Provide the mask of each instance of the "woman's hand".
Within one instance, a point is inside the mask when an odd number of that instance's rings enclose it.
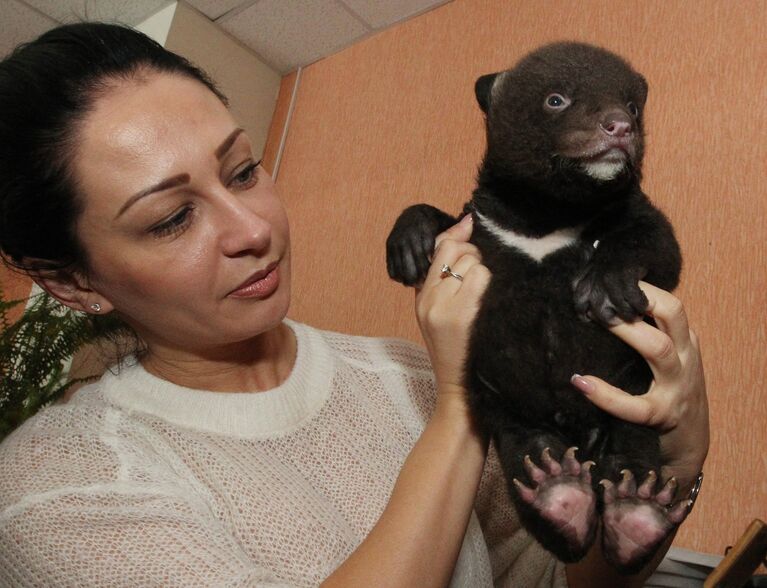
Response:
[[[654,318],[658,329],[642,321],[631,323],[622,323],[609,328],[612,332],[639,352],[647,361],[655,378],[646,394],[634,397],[594,376],[574,376],[572,382],[591,402],[612,415],[627,421],[656,428],[660,433],[661,450],[664,466],[664,477],[675,476],[683,489],[690,484],[700,472],[708,451],[709,443],[708,405],[703,370],[697,337],[688,326],[686,314],[680,301],[670,293],[640,281],[640,287],[649,299],[648,315]]]
[[[471,215],[467,215],[458,223],[436,237],[435,250],[431,265],[423,284],[416,294],[416,316],[431,359],[440,398],[457,393],[464,402],[464,370],[469,339],[470,329],[480,305],[481,297],[489,283],[490,273],[481,263],[480,254],[476,247],[468,242],[472,229]],[[464,276],[462,281],[450,275],[442,278],[441,269],[446,263],[454,273]]]

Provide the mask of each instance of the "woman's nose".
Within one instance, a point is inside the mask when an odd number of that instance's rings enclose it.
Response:
[[[252,210],[240,196],[234,196],[230,194],[222,205],[218,220],[219,226],[221,248],[224,254],[231,257],[249,254],[263,254],[269,247],[271,240],[271,223],[256,211]]]

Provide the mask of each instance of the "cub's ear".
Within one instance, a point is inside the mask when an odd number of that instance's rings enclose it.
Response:
[[[475,84],[475,93],[479,106],[486,115],[490,105],[491,91],[495,80],[499,73],[490,74],[484,75],[478,78]]]
[[[639,94],[640,106],[642,106],[646,103],[648,91],[648,84],[645,78],[641,75],[637,74],[639,84]]]

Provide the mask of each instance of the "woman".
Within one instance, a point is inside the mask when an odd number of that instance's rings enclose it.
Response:
[[[145,350],[133,361],[77,393],[67,404],[46,409],[14,432],[0,448],[0,584],[6,585],[397,586],[488,585],[564,585],[628,585],[603,565],[598,546],[584,562],[563,568],[519,530],[493,458],[483,474],[487,445],[474,428],[465,403],[461,372],[469,327],[489,276],[468,238],[472,228],[468,219],[439,237],[432,267],[415,304],[429,357],[408,343],[326,333],[286,320],[290,290],[289,225],[269,175],[255,161],[247,137],[228,113],[223,97],[200,71],[137,33],[118,27],[88,23],[61,27],[16,52],[0,65],[0,244],[4,256],[68,307],[99,317],[114,312],[139,336]],[[660,331],[643,323],[615,327],[613,331],[646,356],[657,376],[652,391],[634,399],[591,377],[577,379],[574,384],[595,403],[618,416],[660,428],[670,474],[688,487],[702,466],[708,446],[705,392],[697,345],[677,300],[667,293],[645,285]],[[440,277],[443,263],[464,280]]]

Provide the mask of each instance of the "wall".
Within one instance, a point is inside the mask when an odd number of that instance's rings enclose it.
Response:
[[[257,58],[255,54],[227,34],[205,16],[183,2],[179,2],[164,47],[184,56],[206,71],[228,97],[232,113],[248,134],[256,154],[263,150],[275,105],[280,84],[280,75]]]
[[[686,258],[680,294],[703,346],[711,408],[712,443],[703,490],[694,514],[679,533],[676,545],[717,553],[734,542],[754,517],[767,518],[767,419],[765,349],[767,202],[765,195],[765,94],[767,3],[759,0],[689,2],[584,0],[533,2],[521,0],[457,0],[304,68],[277,182],[291,217],[294,267],[294,298],[290,316],[325,328],[370,335],[390,335],[420,340],[412,310],[413,293],[386,279],[384,239],[397,215],[408,204],[424,201],[455,212],[469,196],[483,149],[483,123],[472,92],[477,76],[504,68],[541,43],[565,38],[601,44],[627,57],[650,80],[644,189],[674,222]],[[285,112],[293,80],[284,80],[278,112]],[[276,120],[266,151],[272,153],[282,131]]]
[[[168,34],[173,23],[178,2],[172,2],[134,27],[164,47],[166,43]]]
[[[27,277],[8,269],[2,264],[0,264],[0,288],[6,300],[17,300],[29,296],[32,283]],[[18,305],[9,314],[10,321],[15,321],[23,314],[24,305]]]

